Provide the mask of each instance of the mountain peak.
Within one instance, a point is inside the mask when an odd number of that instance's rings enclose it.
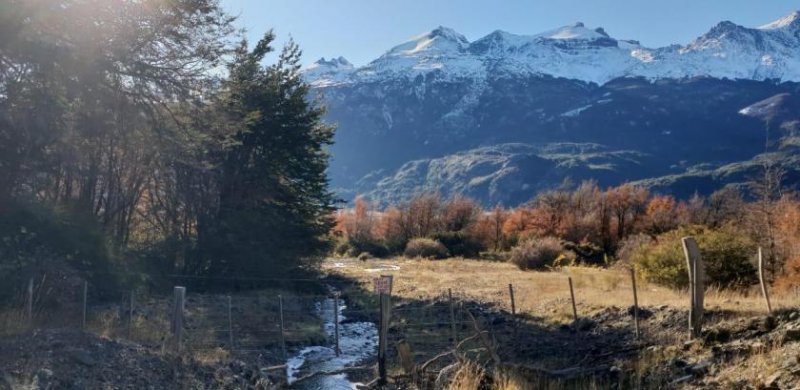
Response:
[[[440,37],[457,42],[464,43],[468,43],[467,39],[461,34],[457,32],[453,29],[448,27],[443,26],[439,26],[431,31],[428,35],[432,37]]]
[[[341,68],[346,69],[355,67],[345,57],[340,56],[337,58],[332,58],[329,60],[327,60],[323,57],[316,61],[313,65],[320,66],[324,66],[334,68]]]
[[[606,39],[610,38],[603,28],[601,27],[594,29],[587,28],[583,22],[577,22],[575,24],[569,25],[537,35],[538,37],[555,40],[587,40]]]
[[[463,51],[470,43],[464,36],[452,29],[444,26],[440,26],[427,33],[417,36],[408,41],[396,46],[387,52],[384,56],[408,56],[415,55],[419,53],[425,53],[440,54]]]
[[[791,26],[800,27],[800,10],[795,11],[787,15],[774,21],[759,27],[759,29],[764,30],[772,30],[779,29]]]

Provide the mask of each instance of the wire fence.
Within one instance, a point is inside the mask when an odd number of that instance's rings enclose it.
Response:
[[[482,304],[471,299],[467,291],[447,291],[436,297],[424,299],[394,299],[387,314],[381,308],[381,299],[362,282],[338,278],[271,279],[267,278],[222,278],[169,275],[176,282],[173,288],[119,289],[98,294],[99,288],[83,280],[70,280],[41,276],[22,284],[6,302],[0,316],[0,332],[13,334],[33,329],[52,328],[83,329],[100,335],[134,342],[144,348],[181,352],[205,352],[256,353],[272,363],[283,363],[294,352],[309,346],[327,346],[339,352],[340,309],[330,302],[341,293],[346,321],[372,322],[379,330],[385,353],[381,355],[379,346],[374,355],[394,372],[407,367],[409,359],[415,364],[422,364],[444,352],[458,349],[460,353],[478,360],[490,358],[496,345],[511,344],[521,334],[537,335],[536,329],[520,328],[514,300],[513,286],[509,285],[502,303]],[[183,288],[186,282],[202,279],[225,282],[260,282],[260,288],[232,293],[206,293]],[[431,361],[429,367],[439,370],[453,358]],[[410,352],[410,356],[403,356],[401,344]],[[388,316],[385,326],[380,325],[383,314]],[[280,287],[292,284],[292,289]],[[113,295],[112,300],[102,298]]]
[[[285,360],[288,349],[310,345],[323,345],[332,343],[325,335],[320,302],[332,297],[332,291],[350,288],[356,283],[343,280],[243,278],[202,278],[222,282],[258,282],[266,284],[262,288],[231,293],[215,293],[193,292],[190,287],[186,292],[182,302],[178,302],[174,290],[169,288],[127,289],[110,289],[106,286],[97,287],[83,280],[68,280],[50,274],[29,279],[2,302],[0,314],[0,333],[7,335],[17,334],[36,329],[81,329],[100,335],[134,342],[148,348],[156,348],[165,351],[206,351],[222,349],[231,352],[257,352],[271,356],[276,361]],[[201,278],[187,275],[170,275],[176,286]],[[352,311],[366,317],[375,314],[364,308]],[[176,320],[180,322],[180,331],[175,329]],[[293,289],[277,287],[293,284]],[[176,310],[177,305],[181,305],[183,310]]]

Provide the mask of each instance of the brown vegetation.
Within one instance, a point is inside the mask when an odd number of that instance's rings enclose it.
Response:
[[[671,286],[683,286],[683,262],[679,246],[680,234],[704,234],[714,241],[714,248],[706,251],[713,264],[713,274],[720,278],[711,281],[725,287],[746,287],[755,281],[753,259],[757,247],[762,247],[765,254],[768,281],[780,280],[784,289],[798,284],[784,272],[792,271],[784,266],[789,259],[800,258],[800,202],[792,193],[777,193],[774,175],[753,183],[753,190],[745,194],[734,188],[725,188],[706,197],[696,195],[687,200],[679,200],[667,195],[651,194],[646,190],[629,184],[603,189],[593,182],[585,182],[573,188],[544,191],[524,205],[509,210],[498,205],[490,210],[482,210],[475,202],[460,196],[446,200],[435,194],[424,194],[403,203],[379,210],[363,198],[358,198],[353,209],[339,211],[335,233],[341,240],[338,253],[355,255],[364,252],[380,257],[403,253],[409,241],[416,238],[428,238],[441,242],[453,256],[495,258],[508,258],[508,251],[522,269],[579,264],[608,266],[620,261],[627,267],[641,268],[646,278]],[[533,244],[551,237],[548,247],[554,256],[532,256],[538,249]]]

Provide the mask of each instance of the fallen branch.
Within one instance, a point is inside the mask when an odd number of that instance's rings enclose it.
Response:
[[[287,365],[282,365],[274,366],[263,368],[260,370],[269,371],[285,371],[287,367]]]
[[[468,308],[466,312],[469,316],[473,324],[474,329],[480,336],[481,341],[484,346],[489,352],[493,361],[498,367],[501,363],[500,358],[488,337],[488,332],[481,330],[474,316]]]
[[[439,354],[435,356],[421,365],[418,370],[420,372],[424,372],[431,364],[440,359],[446,357],[450,355],[455,355],[460,348],[467,342],[475,339],[482,336],[482,333],[487,333],[486,330],[478,333],[464,339],[456,345],[453,349]]]
[[[610,370],[610,365],[602,365],[591,367],[572,367],[556,370],[550,370],[536,367],[532,367],[519,364],[508,366],[516,370],[523,370],[536,373],[537,375],[546,376],[552,379],[569,380],[583,377]]]
[[[650,345],[645,344],[641,344],[643,345],[638,345],[624,348],[607,352],[602,354],[597,355],[593,355],[590,353],[585,356],[578,364],[585,362],[590,359],[594,360],[596,359],[608,357],[614,355],[633,351],[637,351]]]

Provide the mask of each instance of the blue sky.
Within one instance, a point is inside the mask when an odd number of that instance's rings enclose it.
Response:
[[[248,37],[252,43],[271,27],[277,33],[279,44],[291,35],[304,51],[304,63],[310,63],[321,57],[343,56],[357,65],[362,65],[376,58],[396,44],[441,25],[453,28],[472,41],[498,29],[517,34],[533,34],[579,21],[583,22],[589,27],[603,27],[612,36],[619,39],[638,39],[644,46],[656,47],[676,43],[684,44],[704,33],[719,21],[729,20],[742,25],[753,27],[767,23],[800,8],[800,0],[639,0],[472,0],[468,1],[448,0],[220,0],[228,11],[239,16],[238,26],[248,29]]]

